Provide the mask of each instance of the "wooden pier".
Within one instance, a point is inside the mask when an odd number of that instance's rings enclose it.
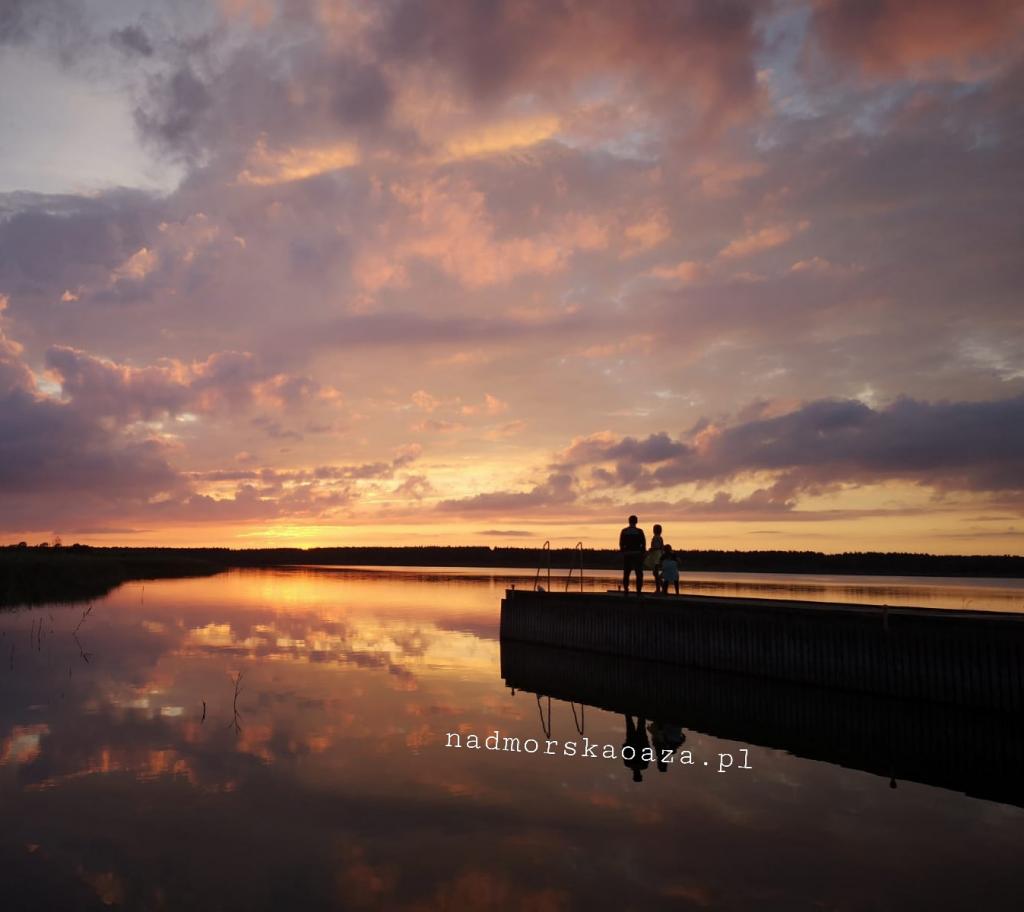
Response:
[[[501,640],[546,645],[882,696],[1024,714],[1024,614],[907,608],[748,598],[635,595],[508,590],[501,604]]]

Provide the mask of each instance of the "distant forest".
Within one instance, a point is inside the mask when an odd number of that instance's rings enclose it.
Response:
[[[65,547],[21,545],[8,546],[4,551],[32,551],[36,556],[83,555],[141,566],[181,564],[182,568],[203,565],[214,567],[257,567],[293,564],[313,564],[520,568],[534,569],[540,566],[561,569],[579,566],[581,555],[584,569],[621,570],[621,557],[617,550],[554,548],[549,552],[539,548],[470,546],[277,548],[263,549],[193,548],[141,548],[95,547],[77,544]],[[692,572],[806,573],[1024,578],[1024,556],[940,555],[894,552],[852,552],[832,554],[810,551],[756,551],[678,550],[682,569]]]

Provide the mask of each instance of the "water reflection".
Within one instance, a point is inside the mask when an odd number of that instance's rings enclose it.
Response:
[[[126,587],[89,605],[0,613],[0,879],[8,908],[257,909],[271,908],[450,909],[750,908],[961,908],[982,898],[990,909],[1010,908],[1024,885],[1018,862],[1024,814],[1015,807],[915,784],[909,760],[921,758],[911,735],[928,725],[897,714],[887,729],[859,722],[856,708],[709,685],[681,703],[651,680],[621,704],[594,670],[525,656],[514,671],[533,692],[510,694],[499,673],[511,668],[496,639],[501,579],[304,571],[237,572],[206,580],[172,580]],[[502,732],[517,737],[590,738],[617,748],[630,739],[626,714],[638,743],[674,748],[675,763],[648,762],[640,787],[622,760],[446,750],[445,732]],[[1006,800],[976,783],[952,782],[970,765],[971,747],[995,744],[985,724],[964,721],[936,749],[926,782]],[[678,764],[684,749],[698,758],[749,748],[751,771],[726,774]],[[1019,759],[1012,753],[973,768],[994,782]],[[562,692],[536,674],[570,676]],[[901,788],[887,788],[889,763]]]
[[[639,763],[643,747],[673,748],[668,755],[656,749],[653,756],[670,758],[683,741],[681,726],[723,739],[782,750],[795,755],[873,773],[890,781],[909,780],[1024,807],[1024,727],[1016,714],[985,713],[942,704],[897,700],[613,656],[505,641],[501,650],[502,675],[509,687],[547,699],[548,715],[545,737],[552,738],[551,699],[569,702],[576,719],[576,703],[626,716],[626,744],[634,746],[638,762],[629,766],[637,783],[647,766]],[[644,719],[686,720],[682,723],[653,721],[644,732]]]

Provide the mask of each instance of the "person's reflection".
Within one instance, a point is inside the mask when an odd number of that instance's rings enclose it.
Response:
[[[642,782],[642,772],[649,767],[649,760],[644,758],[644,752],[650,748],[644,717],[638,715],[635,725],[631,715],[626,714],[626,739],[622,747],[623,762],[625,766],[633,771],[633,782]],[[632,748],[632,752],[628,757],[626,748]]]
[[[655,753],[657,769],[661,772],[667,772],[667,765],[664,761],[664,757],[672,757],[677,749],[685,742],[685,735],[680,724],[672,722],[665,722],[653,721],[647,726]]]

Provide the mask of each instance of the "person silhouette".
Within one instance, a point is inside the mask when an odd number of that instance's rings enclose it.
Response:
[[[653,574],[656,594],[661,591],[660,567],[664,543],[661,524],[654,524],[649,547],[645,556],[643,565],[645,570],[650,570]]]
[[[672,755],[686,740],[680,724],[672,722],[660,722],[655,720],[648,725],[651,741],[655,754],[658,772],[667,772],[667,765],[663,760],[665,750],[670,750]]]
[[[642,774],[649,766],[649,760],[643,758],[643,753],[650,748],[644,717],[638,716],[635,725],[630,714],[626,714],[626,739],[623,744],[623,751],[626,747],[630,747],[634,750],[631,757],[623,757],[623,763],[627,768],[632,770],[634,782],[642,782]]]
[[[675,594],[679,595],[679,577],[678,556],[674,551],[670,545],[666,545],[662,553],[661,566],[661,573],[659,584],[661,591],[667,595],[670,583],[674,584]]]
[[[637,528],[638,519],[636,515],[628,516],[629,525],[620,531],[619,547],[623,557],[623,592],[628,595],[629,589],[630,574],[635,573],[637,594],[641,593],[643,582],[643,563],[646,550],[646,536],[642,529]]]

